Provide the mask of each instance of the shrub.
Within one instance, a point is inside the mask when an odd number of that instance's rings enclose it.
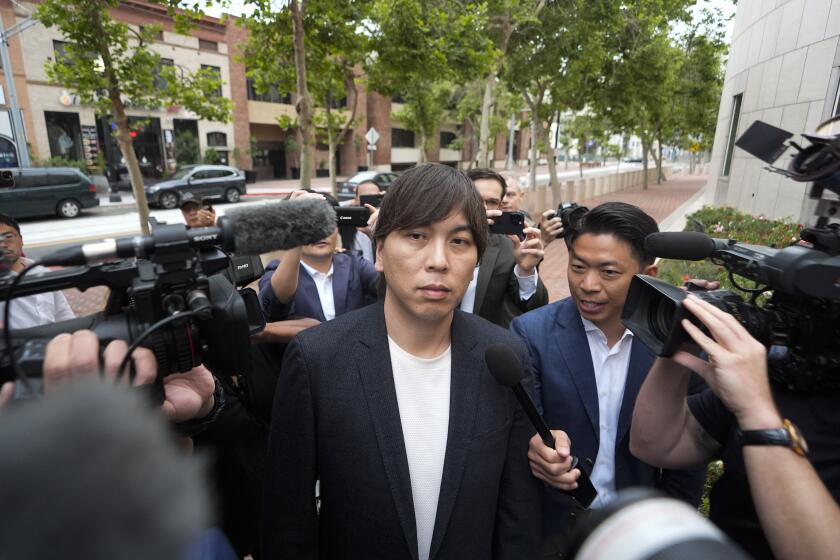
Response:
[[[33,160],[33,165],[39,167],[67,167],[76,168],[84,174],[87,175],[88,172],[87,165],[82,161],[66,158],[59,156],[41,160]]]

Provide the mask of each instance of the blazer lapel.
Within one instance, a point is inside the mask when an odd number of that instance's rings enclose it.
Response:
[[[334,302],[335,315],[339,316],[347,311],[347,288],[349,284],[350,267],[350,263],[349,259],[341,258],[333,258],[333,271],[332,286]]]
[[[478,341],[471,336],[464,324],[460,312],[456,311],[453,319],[452,336],[449,423],[446,450],[434,530],[430,551],[430,559],[435,557],[443,541],[456,500],[464,472],[467,454],[474,429],[478,398],[478,386],[483,372],[484,356],[475,350]]]
[[[616,447],[628,433],[637,396],[646,376],[652,365],[655,355],[639,340],[634,337],[632,344],[625,388],[620,411],[616,435]]]
[[[488,287],[499,256],[500,250],[495,241],[492,235],[488,237],[488,244],[480,262],[480,266],[476,284],[476,291],[473,309],[473,313],[477,315],[480,311],[487,293]]]
[[[298,290],[303,292],[302,296],[299,301],[303,302],[306,305],[310,306],[312,311],[317,315],[317,319],[322,322],[326,321],[317,288],[313,279],[301,264],[299,268],[299,275]],[[300,306],[295,310],[299,313],[305,311]],[[294,297],[297,301],[298,296]]]
[[[600,432],[599,427],[599,403],[593,365],[587,337],[579,314],[573,300],[569,299],[557,310],[556,321],[563,330],[554,340],[566,364],[570,376],[574,383],[589,420],[595,436],[595,441],[599,441]]]
[[[409,470],[390,357],[382,302],[375,305],[376,310],[370,314],[374,320],[367,323],[368,327],[360,334],[359,343],[362,347],[357,356],[356,363],[364,389],[365,396],[385,469],[408,549],[413,559],[417,560],[418,549],[414,509]],[[450,418],[450,434],[452,424]]]

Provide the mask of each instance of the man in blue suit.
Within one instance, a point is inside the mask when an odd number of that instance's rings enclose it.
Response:
[[[615,497],[617,491],[628,486],[653,486],[696,505],[702,489],[704,471],[663,471],[637,459],[629,452],[629,427],[637,394],[655,358],[655,354],[622,325],[620,318],[631,280],[636,273],[655,275],[657,270],[653,257],[645,253],[644,240],[647,235],[659,231],[656,222],[639,208],[625,203],[605,203],[588,212],[564,234],[569,253],[568,276],[571,297],[520,316],[511,323],[511,331],[525,340],[534,363],[537,394],[548,425],[564,431],[555,431],[556,449],[545,447],[537,435],[530,442],[529,457],[533,474],[551,486],[545,489],[543,502],[545,543],[544,552],[560,549],[579,514],[572,501],[560,491],[574,489],[580,473],[578,468],[570,470],[572,454],[577,455],[599,494],[591,507],[603,506]]]

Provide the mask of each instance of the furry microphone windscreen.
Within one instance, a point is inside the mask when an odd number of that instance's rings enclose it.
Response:
[[[244,255],[257,255],[277,250],[286,250],[320,241],[331,234],[336,229],[336,218],[334,209],[327,201],[316,199],[300,199],[267,203],[262,205],[233,209],[225,213],[233,228],[236,254]]]

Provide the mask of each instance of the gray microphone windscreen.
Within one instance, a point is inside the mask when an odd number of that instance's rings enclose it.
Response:
[[[485,362],[492,376],[502,385],[512,387],[518,384],[525,376],[521,362],[513,350],[507,345],[499,343],[495,343],[488,346],[485,352]]]
[[[257,255],[278,250],[286,250],[320,241],[331,234],[336,229],[336,220],[334,208],[327,202],[319,199],[299,199],[274,202],[261,205],[233,209],[225,213],[234,231],[235,251],[241,255]]]

